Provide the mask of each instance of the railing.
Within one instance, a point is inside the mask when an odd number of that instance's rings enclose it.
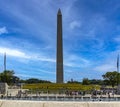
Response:
[[[120,97],[109,97],[111,98],[105,97],[97,97],[83,96],[58,96],[60,95],[47,96],[43,95],[45,96],[29,96],[23,97],[9,96],[4,96],[0,98],[0,99],[13,100],[25,100],[40,101],[120,101]]]

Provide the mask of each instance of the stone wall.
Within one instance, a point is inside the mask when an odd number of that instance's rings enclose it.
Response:
[[[14,100],[9,101],[11,100],[0,100],[0,107],[120,107],[120,102],[56,102],[52,101],[54,102],[50,101],[48,102],[46,101],[22,101],[18,100],[20,101],[16,100],[18,101]]]
[[[7,83],[0,83],[0,94],[6,94],[8,90],[8,86]]]

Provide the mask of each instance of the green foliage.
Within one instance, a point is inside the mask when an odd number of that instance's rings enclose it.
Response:
[[[113,87],[119,83],[120,74],[118,72],[114,71],[112,72],[106,72],[106,74],[102,75],[103,78],[106,85],[112,85],[112,87]]]
[[[0,74],[0,82],[5,82],[9,84],[12,84],[18,81],[20,79],[16,76],[14,76],[14,71],[10,70],[6,70],[1,73]]]
[[[89,80],[90,84],[101,85],[105,84],[104,83],[104,81],[99,79],[93,79]]]
[[[103,80],[92,79],[90,80],[87,78],[83,78],[82,84],[85,85],[91,85],[89,84],[94,85],[103,85],[103,83],[104,85]]]
[[[90,83],[89,79],[87,78],[83,78],[82,84],[85,85],[89,85]]]
[[[66,83],[73,84],[81,84],[81,82],[77,81],[69,81]]]
[[[45,80],[41,80],[34,78],[29,78],[31,79],[24,80],[24,83],[32,84],[33,83],[52,83],[49,81]]]

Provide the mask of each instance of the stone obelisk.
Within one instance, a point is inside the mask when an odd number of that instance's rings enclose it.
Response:
[[[60,9],[59,8],[57,15],[57,56],[56,60],[57,64],[56,65],[56,83],[63,83],[64,82],[63,75],[63,47],[62,34],[62,14]]]

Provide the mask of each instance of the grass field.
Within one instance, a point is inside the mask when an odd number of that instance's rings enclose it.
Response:
[[[48,92],[46,91],[53,92],[62,92],[67,90],[70,91],[90,91],[94,89],[95,89],[99,90],[100,88],[100,86],[98,85],[88,85],[74,84],[63,84],[49,83],[38,83],[36,84],[24,84],[23,87],[25,89],[29,89],[35,91],[35,90],[39,91]]]

